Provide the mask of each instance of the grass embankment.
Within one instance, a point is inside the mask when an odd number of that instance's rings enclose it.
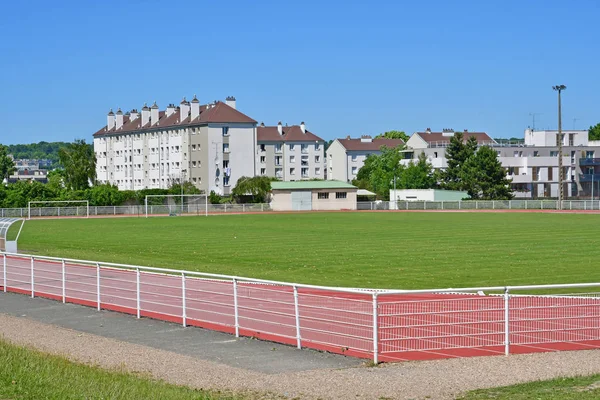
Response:
[[[96,367],[73,363],[64,358],[46,354],[30,349],[14,345],[0,339],[0,399],[24,400],[53,399],[59,400],[78,399],[121,399],[134,400],[159,399],[163,400],[174,399],[216,400],[233,399],[224,395],[177,386],[128,373],[106,370]]]
[[[600,255],[600,215],[586,215],[523,213],[312,213],[306,214],[254,215],[194,217],[34,220],[26,222],[19,241],[19,251],[46,255],[210,272],[323,285],[409,289],[424,288],[591,282],[600,282],[600,269],[597,265]]]
[[[535,382],[498,388],[472,391],[466,394],[461,400],[482,400],[486,399],[503,400],[527,400],[531,399],[556,400],[596,400],[600,398],[600,374],[586,377],[568,378],[561,378],[552,380]]]

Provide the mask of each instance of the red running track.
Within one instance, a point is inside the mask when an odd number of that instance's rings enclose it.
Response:
[[[504,354],[506,333],[505,299],[501,296],[481,296],[465,294],[379,294],[377,302],[377,330],[378,357],[379,361],[397,361]],[[373,293],[347,293],[310,288],[297,288],[298,330],[296,324],[296,304],[293,287],[238,281],[236,285],[238,314],[237,325],[238,334],[276,342],[305,347],[363,358],[373,358]],[[511,296],[508,302],[510,353],[600,348],[600,296]],[[168,274],[139,271],[139,316],[180,323],[200,327],[235,334],[236,329],[234,285],[232,281],[200,278]],[[64,301],[94,307],[98,306],[98,285],[100,289],[100,308],[136,315],[138,311],[138,279],[136,270],[77,264],[65,262]],[[35,259],[33,266],[33,295],[58,300],[63,300],[63,268],[61,262]],[[31,257],[6,256],[6,286],[8,291],[32,295]]]

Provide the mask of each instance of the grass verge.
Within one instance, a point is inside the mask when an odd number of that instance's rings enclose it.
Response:
[[[173,385],[129,373],[105,370],[97,367],[74,363],[62,357],[47,354],[27,348],[15,345],[0,338],[0,398],[4,399],[21,400],[54,399],[58,400],[77,399],[158,399],[231,400],[235,399],[225,395]]]

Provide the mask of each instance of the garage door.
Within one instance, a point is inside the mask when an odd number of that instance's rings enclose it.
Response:
[[[291,193],[292,205],[292,210],[297,211],[312,210],[312,193],[309,191],[295,191]]]

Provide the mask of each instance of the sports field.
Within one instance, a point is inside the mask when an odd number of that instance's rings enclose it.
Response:
[[[549,214],[537,213],[308,213],[304,214],[248,215],[192,217],[27,220],[19,241],[19,252],[44,255],[201,271],[312,284],[355,287],[392,288],[403,289],[559,283],[600,282],[600,215]]]

